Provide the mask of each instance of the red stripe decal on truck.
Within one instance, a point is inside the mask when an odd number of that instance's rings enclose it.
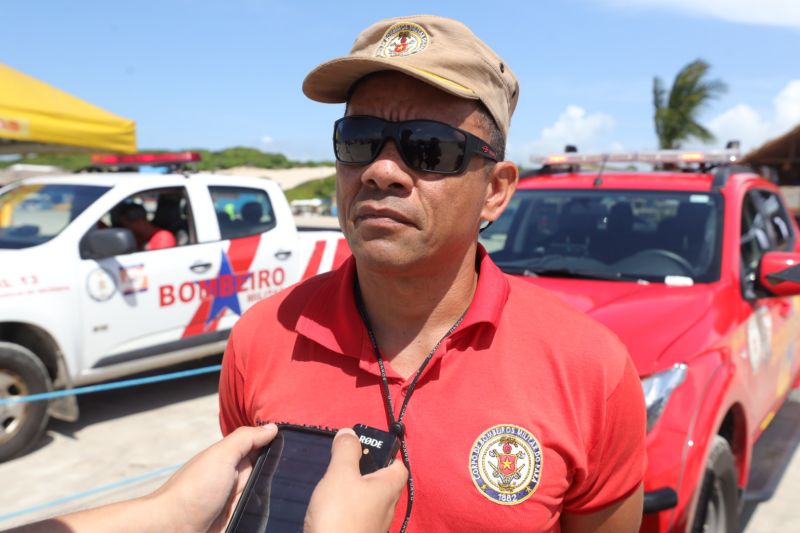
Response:
[[[238,274],[243,274],[250,270],[261,240],[261,233],[248,237],[232,240],[228,252],[229,259],[234,272]]]
[[[332,269],[334,269],[341,265],[351,254],[349,247],[346,240],[343,238],[338,240],[332,266]]]
[[[305,280],[317,274],[325,247],[327,241],[317,241],[306,269],[301,280]]]
[[[235,274],[247,274],[254,260],[261,238],[261,233],[253,236],[231,240],[227,254],[232,269]],[[211,294],[203,300],[182,334],[183,338],[211,331],[215,331],[222,316],[221,314],[211,322],[206,324],[215,296]]]

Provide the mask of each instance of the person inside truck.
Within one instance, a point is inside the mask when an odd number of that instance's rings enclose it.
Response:
[[[175,235],[177,246],[182,246],[188,244],[190,240],[188,228],[188,223],[184,214],[184,208],[182,205],[182,196],[179,194],[175,195],[166,193],[159,196],[158,203],[152,218],[152,224],[157,227],[168,231]]]
[[[146,210],[142,205],[135,203],[125,203],[118,207],[116,213],[116,219],[122,227],[126,228],[132,231],[136,239],[138,250],[154,250],[174,247],[178,244],[175,236],[170,232],[155,225],[148,220]]]

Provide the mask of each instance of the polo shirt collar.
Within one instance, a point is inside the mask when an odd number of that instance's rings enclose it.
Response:
[[[308,302],[301,313],[295,327],[297,333],[336,353],[361,358],[365,346],[369,346],[367,331],[357,307],[354,294],[354,283],[356,272],[355,258],[351,255],[344,263],[321,282],[317,293]],[[492,261],[483,246],[479,244],[476,261],[479,267],[478,281],[474,297],[462,322],[454,334],[459,333],[474,325],[485,323],[496,329],[509,293],[508,279]],[[371,348],[367,355],[372,358]]]
[[[506,275],[495,265],[482,245],[478,244],[476,263],[478,265],[479,273],[475,294],[468,310],[462,322],[457,331],[463,330],[473,325],[481,323],[489,323],[495,330],[498,326],[501,316],[509,294],[509,284]]]
[[[367,336],[366,328],[356,305],[354,293],[354,284],[356,269],[355,258],[351,255],[320,284],[317,292],[306,304],[299,317],[295,327],[297,333],[336,353],[359,357],[362,351],[362,346]]]

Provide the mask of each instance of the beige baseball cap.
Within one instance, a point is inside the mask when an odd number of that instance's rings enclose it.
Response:
[[[350,89],[356,81],[371,73],[386,70],[399,71],[459,97],[482,101],[506,136],[508,131],[510,120],[519,96],[519,83],[512,71],[497,54],[460,21],[428,14],[380,20],[359,34],[349,54],[322,64],[311,71],[304,80],[303,91],[310,99],[326,103],[341,103],[346,101]]]

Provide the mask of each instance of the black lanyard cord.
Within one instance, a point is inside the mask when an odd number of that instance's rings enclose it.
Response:
[[[405,428],[403,424],[403,420],[410,398],[421,375],[440,346],[457,328],[463,320],[466,313],[466,309],[457,320],[436,344],[423,361],[413,377],[400,409],[397,420],[394,416],[394,411],[383,359],[374,333],[367,317],[357,278],[355,284],[355,293],[357,306],[365,326],[380,369],[381,383],[386,402],[386,408],[390,424],[390,430],[400,439],[402,460],[408,472],[408,493],[406,513],[399,533],[405,533],[409,521],[414,499],[414,486],[408,451],[405,438]]]

